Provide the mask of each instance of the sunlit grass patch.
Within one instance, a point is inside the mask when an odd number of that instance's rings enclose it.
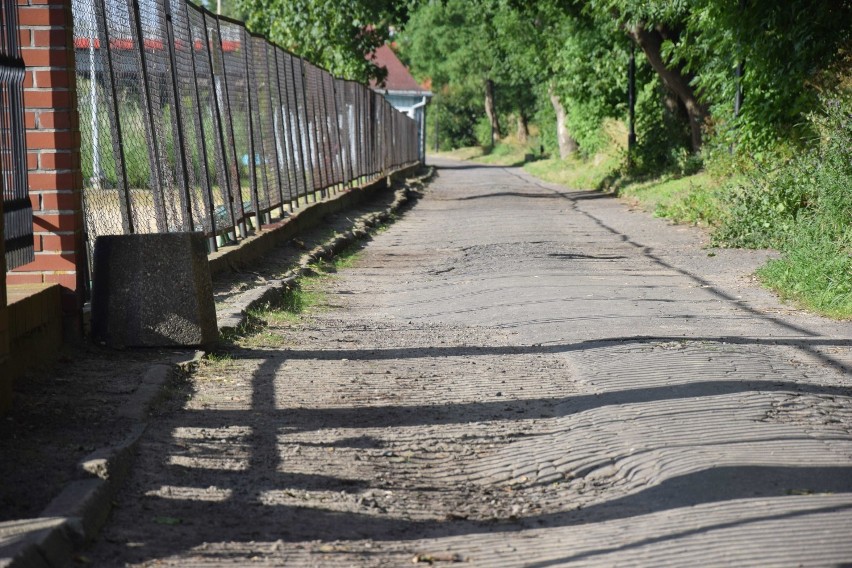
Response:
[[[473,146],[471,147],[467,147],[456,149],[450,151],[434,152],[429,153],[429,156],[443,158],[459,160],[468,160],[480,157],[485,154],[485,149],[478,146]]]
[[[656,216],[666,218],[676,223],[711,226],[718,225],[721,215],[720,189],[725,182],[715,178],[707,172],[700,172],[693,175],[675,178],[667,177],[648,181],[625,184],[619,191],[619,196],[625,197],[646,210],[653,212]]]
[[[603,189],[607,183],[618,171],[621,165],[621,160],[618,155],[603,153],[589,159],[584,159],[580,157],[572,157],[564,160],[557,158],[552,158],[528,163],[524,166],[524,170],[541,179],[573,189],[584,190],[596,190]]]

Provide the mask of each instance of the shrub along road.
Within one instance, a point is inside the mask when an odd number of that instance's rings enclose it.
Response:
[[[184,408],[163,415],[145,436],[134,474],[100,540],[85,554],[97,565],[222,565],[363,566],[466,561],[478,566],[639,565],[825,565],[852,560],[852,392],[849,375],[852,334],[848,324],[818,318],[783,306],[749,276],[766,259],[766,252],[706,249],[700,230],[667,225],[602,194],[572,191],[538,182],[519,170],[441,161],[439,175],[414,209],[371,241],[353,264],[325,282],[325,307],[295,322],[269,313],[270,326],[198,369]]]

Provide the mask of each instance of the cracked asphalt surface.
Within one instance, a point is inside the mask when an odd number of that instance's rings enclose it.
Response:
[[[97,566],[398,566],[414,562],[487,566],[837,565],[852,562],[852,327],[783,306],[749,276],[770,252],[706,249],[701,229],[670,226],[607,196],[541,183],[519,170],[439,161],[439,174],[417,206],[367,245],[355,264],[327,281],[326,307],[295,325],[273,325],[259,339],[198,370],[184,405],[160,416],[141,442],[135,470],[100,538],[85,555]]]

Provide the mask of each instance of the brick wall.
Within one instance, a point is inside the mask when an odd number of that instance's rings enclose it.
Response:
[[[12,386],[8,367],[9,347],[9,332],[8,309],[6,303],[6,285],[4,280],[0,279],[0,415],[9,407],[11,399],[11,392]],[[0,238],[0,268],[5,272],[5,258],[4,239]],[[0,198],[0,237],[3,235],[3,200]]]
[[[57,283],[62,286],[62,307],[68,330],[79,334],[83,296],[84,254],[82,204],[82,182],[80,166],[78,119],[76,105],[71,0],[18,0],[21,51],[27,68],[24,98],[30,193],[34,213],[35,261],[18,269],[7,275],[7,284]]]

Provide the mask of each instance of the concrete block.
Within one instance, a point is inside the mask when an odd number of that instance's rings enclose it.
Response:
[[[168,233],[164,234],[142,234],[98,237],[95,244],[92,302],[92,334],[94,339],[113,347],[206,346],[215,343],[218,336],[211,278],[206,253],[205,239],[201,233]]]

